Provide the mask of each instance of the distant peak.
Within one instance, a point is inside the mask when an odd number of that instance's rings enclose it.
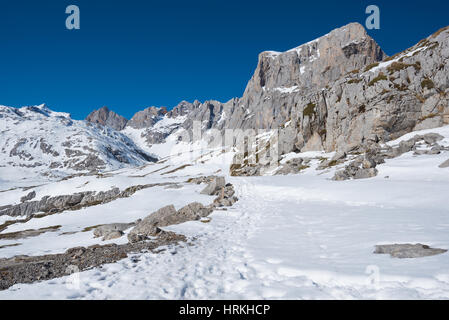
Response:
[[[296,47],[283,52],[275,51],[265,51],[261,53],[261,56],[267,56],[273,58],[285,53],[294,52],[294,51],[299,52],[303,48],[314,44],[323,40],[327,38],[344,39],[353,40],[366,38],[368,35],[365,28],[361,24],[357,22],[353,22],[344,26],[334,29],[328,33],[315,39],[302,44]]]
[[[107,106],[104,106],[99,109],[92,112],[87,116],[85,120],[91,123],[94,123],[109,127],[119,131],[123,129],[128,121],[127,119],[110,110]]]

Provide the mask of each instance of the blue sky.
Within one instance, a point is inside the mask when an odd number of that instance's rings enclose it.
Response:
[[[0,104],[18,107],[46,103],[54,110],[70,112],[75,119],[82,119],[91,111],[104,105],[128,118],[138,111],[151,105],[172,107],[182,100],[188,101],[214,99],[224,102],[232,98],[241,96],[256,66],[258,53],[267,50],[284,51],[316,38],[350,22],[366,22],[365,8],[370,4],[378,5],[381,11],[381,29],[368,32],[380,44],[386,53],[390,55],[408,48],[442,27],[449,25],[449,0],[408,1],[312,1],[288,0],[266,1],[203,0],[173,1],[129,0],[125,1],[83,0],[1,1],[0,3]],[[65,8],[71,4],[79,5],[81,13],[81,30],[70,30],[65,29]]]

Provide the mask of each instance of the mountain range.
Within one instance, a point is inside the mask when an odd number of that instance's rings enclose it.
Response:
[[[215,129],[222,132],[226,129],[248,130],[255,129],[278,130],[278,135],[269,139],[265,144],[277,144],[279,156],[291,152],[322,151],[335,151],[346,152],[375,143],[387,142],[411,131],[438,127],[449,123],[449,65],[449,27],[443,28],[412,47],[389,58],[359,23],[351,23],[314,40],[285,52],[266,51],[260,54],[258,64],[242,96],[224,103],[213,100],[192,103],[184,101],[170,110],[164,107],[150,107],[138,112],[129,120],[104,107],[94,111],[83,121],[72,120],[68,114],[52,112],[45,106],[18,108],[1,107],[0,114],[2,125],[2,166],[9,166],[49,168],[46,174],[59,169],[82,171],[108,170],[129,165],[137,165],[159,158],[154,146],[165,142],[168,136],[192,131],[195,122],[200,123],[202,133]],[[253,158],[256,151],[250,151],[239,158]]]

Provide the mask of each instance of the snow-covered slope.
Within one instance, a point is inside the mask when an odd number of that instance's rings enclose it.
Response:
[[[36,175],[42,176],[62,176],[70,173],[111,170],[127,166],[138,166],[154,159],[137,147],[131,139],[124,135],[107,127],[103,127],[71,119],[69,113],[53,112],[44,105],[29,107],[23,107],[19,109],[0,105],[0,180],[19,180],[23,177],[29,178]]]
[[[171,117],[167,115],[165,115],[158,120],[157,120],[153,126],[146,128],[135,128],[128,126],[120,132],[127,136],[131,139],[141,148],[147,151],[152,153],[151,148],[153,145],[160,145],[164,146],[165,140],[168,136],[178,130],[187,118],[186,116]]]
[[[17,246],[0,249],[0,258],[18,254],[32,254],[60,252],[70,245],[98,243],[89,232],[80,232],[85,226],[110,222],[127,222],[143,216],[155,208],[171,203],[179,207],[188,199],[207,202],[209,198],[198,194],[201,187],[184,183],[187,178],[221,172],[235,187],[240,201],[226,211],[214,211],[208,224],[195,221],[165,228],[188,236],[192,240],[189,245],[170,247],[159,253],[139,253],[118,262],[66,277],[27,285],[20,284],[0,293],[0,298],[113,299],[449,299],[449,253],[417,259],[394,259],[386,255],[373,255],[374,245],[394,243],[422,243],[435,247],[449,249],[449,216],[446,191],[449,187],[449,168],[438,167],[449,158],[449,150],[437,154],[416,155],[411,151],[380,165],[377,177],[361,180],[331,181],[335,168],[325,171],[316,171],[317,161],[299,175],[252,177],[229,177],[229,164],[232,154],[218,152],[209,156],[205,153],[188,167],[179,166],[185,154],[173,155],[165,162],[134,169],[124,169],[104,178],[81,177],[36,188],[37,197],[60,190],[106,190],[111,186],[125,187],[137,183],[168,181],[181,183],[183,188],[172,190],[158,188],[140,191],[132,197],[96,207],[65,213],[10,226],[8,232],[62,225],[58,231],[19,241],[7,240],[0,242],[0,246],[20,242]],[[445,137],[438,143],[449,147],[449,126],[408,134],[390,144],[394,145],[417,134],[437,133]],[[12,200],[24,194],[9,191],[0,196]],[[319,153],[308,153],[310,157],[324,155]]]

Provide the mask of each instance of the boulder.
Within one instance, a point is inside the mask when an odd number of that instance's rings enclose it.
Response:
[[[201,194],[210,195],[215,195],[221,188],[225,187],[225,178],[223,177],[216,177],[210,182],[208,186],[201,191]]]
[[[380,245],[376,245],[374,253],[377,254],[390,254],[391,257],[403,259],[404,258],[417,258],[436,255],[445,253],[448,250],[435,248],[430,248],[429,246],[417,243],[419,244],[400,244]]]
[[[116,239],[121,237],[125,234],[121,231],[116,230],[118,231],[113,231],[105,235],[102,239],[102,241],[104,241]]]
[[[33,191],[29,193],[25,196],[21,197],[20,201],[23,203],[24,202],[34,199],[36,197],[36,193],[37,192]]]
[[[431,145],[435,143],[444,139],[445,138],[441,135],[437,133],[430,133],[423,135],[422,138],[427,144]]]
[[[112,233],[121,232],[123,236],[123,231],[130,228],[136,224],[134,223],[114,223],[110,224],[102,225],[96,228],[93,233],[95,237],[108,237],[108,235]]]
[[[151,236],[155,236],[159,234],[161,226],[162,227],[178,224],[190,221],[198,220],[209,215],[213,210],[209,207],[204,207],[201,203],[195,202],[184,207],[177,211],[173,205],[166,206],[153,213],[138,223],[131,231],[128,236],[128,240],[132,243],[144,240]]]
[[[209,215],[213,211],[211,208],[205,207],[200,203],[196,202],[192,203],[191,203],[184,207],[179,210],[178,210],[177,214],[179,218],[180,223],[187,221],[198,220]]]
[[[160,209],[148,216],[140,222],[132,229],[128,235],[128,240],[131,242],[136,242],[144,240],[148,238],[148,236],[156,236],[160,231],[158,226],[166,226],[172,224],[173,218],[177,212],[173,205],[169,205]]]
[[[440,163],[439,168],[448,168],[449,166],[449,159],[447,160],[441,164]]]

